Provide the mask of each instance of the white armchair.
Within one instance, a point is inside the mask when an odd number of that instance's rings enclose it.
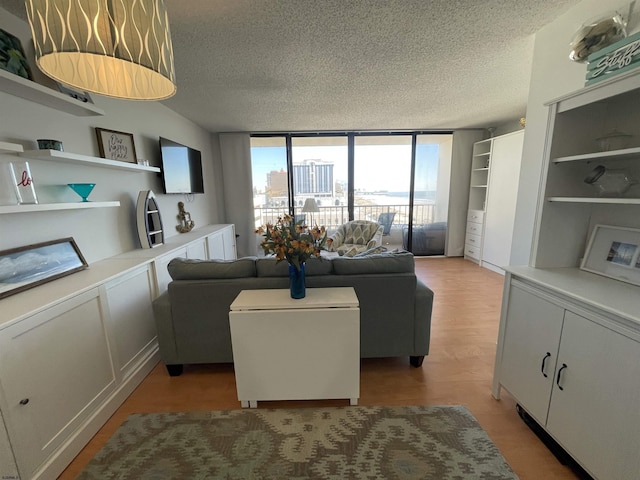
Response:
[[[332,241],[327,243],[327,250],[336,252],[340,255],[352,256],[362,252],[382,245],[383,226],[375,222],[363,220],[354,220],[341,225],[334,234],[329,237]]]

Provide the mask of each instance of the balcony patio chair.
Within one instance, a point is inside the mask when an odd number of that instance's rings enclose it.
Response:
[[[382,242],[383,226],[375,222],[363,220],[354,220],[341,225],[334,234],[329,237],[333,240],[332,244],[327,246],[327,250],[336,252],[340,255],[353,256],[359,253],[378,247],[382,247]]]
[[[383,235],[389,235],[391,227],[393,223],[396,212],[384,212],[379,215],[378,219],[378,223],[383,226]]]

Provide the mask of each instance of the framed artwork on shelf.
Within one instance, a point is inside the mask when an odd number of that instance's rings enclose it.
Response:
[[[132,163],[137,163],[133,134],[104,129],[96,127],[96,132],[100,156],[105,159],[116,160]]]
[[[11,178],[14,186],[14,190],[19,204],[37,204],[38,202],[33,181],[28,162],[10,162],[9,166],[11,174]]]
[[[61,239],[0,251],[0,298],[4,298],[73,273],[87,268],[88,265],[72,237]]]
[[[591,236],[587,249],[580,268],[587,271],[636,285],[640,285],[640,229],[601,225],[596,225]]]
[[[27,79],[33,80],[32,73],[20,41],[17,37],[0,28],[0,68]]]

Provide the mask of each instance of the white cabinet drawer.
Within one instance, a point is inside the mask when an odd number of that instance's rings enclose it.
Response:
[[[467,257],[473,258],[477,260],[479,260],[480,256],[480,248],[481,247],[472,245],[466,244],[465,243],[464,255]]]
[[[481,246],[482,238],[480,235],[476,235],[468,233],[467,234],[465,240],[465,244],[475,247],[479,248]]]
[[[484,214],[485,212],[481,210],[469,210],[468,213],[467,221],[470,222],[482,224],[484,219]]]
[[[476,223],[468,221],[467,224],[466,233],[469,234],[478,235],[482,235],[482,229],[483,225],[480,223]]]

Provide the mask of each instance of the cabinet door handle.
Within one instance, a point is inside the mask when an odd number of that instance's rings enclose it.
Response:
[[[549,353],[548,351],[542,361],[541,370],[542,373],[545,378],[549,376],[545,373],[545,366],[547,358],[549,358],[551,355],[550,351]]]
[[[562,371],[567,368],[567,366],[564,362],[561,367],[558,371],[556,382],[557,385],[560,390],[564,390],[564,388],[560,385],[559,381],[560,381]]]
[[[19,401],[20,406],[21,405],[23,405],[23,406],[28,404],[29,402],[29,398],[25,398]]]

